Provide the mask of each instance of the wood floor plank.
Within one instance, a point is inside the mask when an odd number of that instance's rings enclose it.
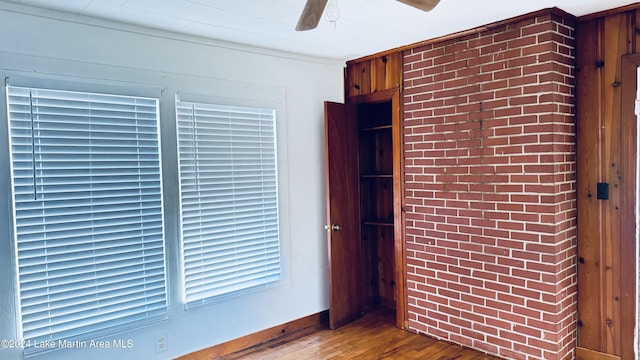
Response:
[[[277,340],[221,357],[220,360],[297,360],[301,359],[318,360],[384,359],[403,360],[425,359],[436,360],[498,360],[498,358],[456,345],[401,330],[395,327],[395,315],[393,311],[382,308],[367,314],[360,319],[336,330],[316,327],[298,332]]]

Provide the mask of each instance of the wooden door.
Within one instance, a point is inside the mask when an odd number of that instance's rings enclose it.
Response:
[[[330,328],[335,329],[362,315],[361,264],[359,199],[358,156],[358,130],[355,116],[347,116],[345,104],[325,102],[325,141],[327,221],[328,257],[329,263],[329,296],[330,300],[329,319]]]

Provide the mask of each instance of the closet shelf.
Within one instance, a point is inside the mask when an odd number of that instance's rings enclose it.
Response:
[[[392,125],[381,125],[383,126],[378,126],[361,128],[360,131],[362,132],[373,131],[377,131],[381,130],[390,129],[392,128]]]
[[[361,177],[361,179],[368,179],[385,178],[391,178],[394,176],[391,174],[362,174]]]
[[[377,226],[387,226],[392,227],[394,226],[393,219],[366,219],[363,221],[364,225]]]

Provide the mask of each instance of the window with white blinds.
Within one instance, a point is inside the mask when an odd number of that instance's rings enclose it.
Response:
[[[177,101],[177,109],[183,265],[184,287],[184,299],[187,308],[203,304],[218,296],[274,283],[280,279],[280,261],[276,153],[275,110]]]
[[[11,149],[12,178],[21,324],[23,339],[37,341],[86,338],[166,316],[167,309],[158,120],[158,99],[8,86],[7,93]]]

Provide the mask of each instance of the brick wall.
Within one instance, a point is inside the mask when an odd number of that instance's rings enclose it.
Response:
[[[409,327],[415,331],[508,358],[521,359],[574,359],[576,331],[576,228],[574,92],[574,21],[555,8],[472,35],[414,48],[404,52],[404,123],[406,242]]]

